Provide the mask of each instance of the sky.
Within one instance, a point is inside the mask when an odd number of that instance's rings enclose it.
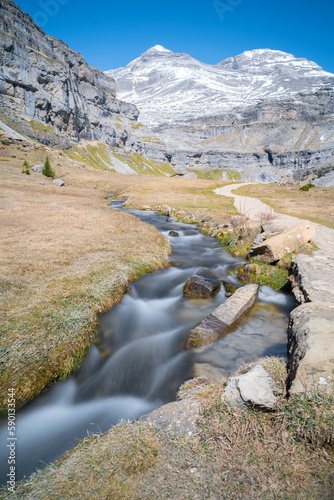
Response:
[[[334,0],[275,0],[168,0],[163,2],[159,0],[116,0],[16,0],[17,4],[39,24],[45,32],[64,41],[73,49],[81,53],[88,63],[103,70],[107,70],[124,66],[154,45],[161,45],[175,52],[184,52],[205,63],[216,64],[225,58],[237,55],[246,50],[265,48],[280,50],[314,61],[327,71],[334,73],[334,38],[333,34],[334,14]]]

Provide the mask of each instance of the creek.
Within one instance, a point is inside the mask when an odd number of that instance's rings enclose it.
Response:
[[[192,351],[184,349],[184,340],[190,329],[226,300],[224,285],[214,299],[188,299],[183,296],[183,287],[187,279],[199,268],[211,268],[220,279],[233,285],[241,286],[234,272],[245,260],[233,257],[212,237],[203,235],[197,226],[169,221],[163,216],[151,211],[125,210],[129,213],[154,226],[170,239],[173,252],[170,259],[171,266],[143,276],[133,283],[121,303],[99,318],[97,345],[91,347],[78,373],[61,382],[57,383],[17,413],[17,460],[16,464],[17,480],[29,475],[37,469],[55,460],[85,437],[95,433],[104,432],[121,421],[132,420],[158,407],[175,399],[178,388],[186,380],[194,376],[194,367],[200,367],[214,377],[227,375],[237,369],[242,362],[250,362],[259,357],[273,355],[286,356],[286,332],[289,314],[296,305],[291,295],[275,291],[266,286],[260,287],[258,303],[228,334],[210,346]],[[8,469],[6,448],[2,446],[0,452],[1,485],[5,483]],[[7,439],[7,427],[2,420],[0,431],[0,442],[5,443]],[[123,202],[113,202],[113,208],[121,210]],[[170,231],[178,232],[178,237],[170,235]]]

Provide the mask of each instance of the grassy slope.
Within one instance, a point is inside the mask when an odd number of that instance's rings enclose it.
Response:
[[[271,184],[259,184],[257,185],[249,185],[240,188],[234,192],[238,194],[257,198],[272,207],[275,211],[305,219],[321,224],[334,229],[334,188],[327,188],[315,187],[306,192],[300,190],[298,186],[289,187],[281,185]]]

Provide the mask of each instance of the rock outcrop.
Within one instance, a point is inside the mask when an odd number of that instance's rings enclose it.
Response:
[[[211,270],[207,269],[200,269],[193,275],[188,279],[184,287],[183,293],[186,297],[193,298],[208,298],[215,295],[221,288],[221,284],[217,277]]]
[[[333,386],[334,382],[334,303],[312,302],[308,302],[298,307],[291,313],[288,334],[288,388],[290,394],[301,392],[316,390],[320,387]]]
[[[228,379],[222,398],[224,400],[228,403],[241,409],[251,406],[257,407],[262,409],[273,410],[276,404],[276,399],[273,392],[273,380],[261,365],[257,365],[245,374],[235,376]]]
[[[186,348],[197,347],[214,342],[216,340],[227,332],[230,327],[238,320],[253,306],[257,299],[258,285],[246,285],[246,286],[239,288],[235,293],[216,309],[200,323],[191,330],[188,336],[186,343]]]
[[[297,249],[305,243],[309,242],[315,234],[315,227],[308,221],[300,221],[300,222],[287,229],[276,236],[270,237],[263,242],[253,247],[250,253],[251,257],[259,261],[266,263],[273,263],[278,261],[288,253],[290,253]]]
[[[115,147],[129,135],[127,131],[116,126],[118,116],[126,123],[136,120],[138,113],[136,106],[123,102],[116,98],[115,81],[100,70],[88,65],[82,56],[68,47],[65,43],[44,33],[29,16],[10,0],[2,0],[0,22],[0,91],[1,119],[17,130],[46,144],[68,147],[71,141],[90,140],[98,140]]]

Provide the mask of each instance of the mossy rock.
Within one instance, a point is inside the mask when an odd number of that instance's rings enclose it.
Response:
[[[288,279],[289,271],[284,267],[280,267],[271,265],[256,261],[254,261],[238,269],[238,277],[243,284],[250,284],[255,283],[261,285],[266,285],[276,290],[288,291],[291,286],[290,282]]]

